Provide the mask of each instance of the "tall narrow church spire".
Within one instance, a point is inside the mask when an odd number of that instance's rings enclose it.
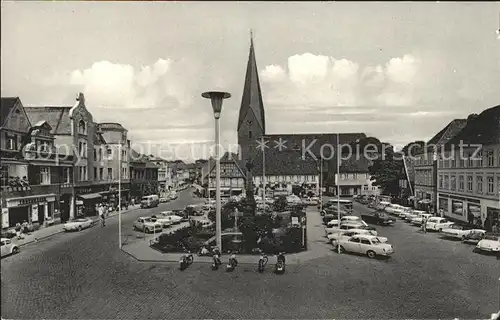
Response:
[[[253,39],[253,31],[250,29],[250,49],[246,72],[244,87],[240,109],[238,124],[238,129],[239,131],[245,121],[255,121],[260,128],[261,134],[265,134],[265,122],[264,107],[262,97],[257,65],[255,55]]]

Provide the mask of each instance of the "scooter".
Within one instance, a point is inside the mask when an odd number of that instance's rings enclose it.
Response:
[[[226,271],[230,272],[234,270],[238,263],[237,258],[236,260],[236,256],[233,252],[230,257],[227,265],[226,266]]]
[[[285,257],[283,252],[280,252],[277,257],[277,262],[275,265],[275,273],[279,274],[283,274],[285,271]]]
[[[220,252],[218,250],[214,250],[213,255],[212,271],[213,270],[218,270],[218,269],[221,264],[220,256]]]
[[[186,269],[188,267],[193,263],[194,259],[193,255],[188,251],[188,254],[183,254],[180,259],[179,263],[179,267],[181,271]]]
[[[261,252],[261,255],[259,259],[258,266],[258,272],[261,273],[263,272],[266,265],[267,265],[268,259],[267,255],[265,253]]]

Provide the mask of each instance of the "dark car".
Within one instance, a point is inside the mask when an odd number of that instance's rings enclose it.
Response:
[[[335,213],[336,214],[330,213],[325,213],[325,215],[323,217],[323,223],[326,224],[330,221],[334,219],[338,219],[338,215]]]
[[[361,215],[361,219],[368,223],[380,225],[390,225],[395,223],[395,219],[380,211],[376,211],[370,214]]]

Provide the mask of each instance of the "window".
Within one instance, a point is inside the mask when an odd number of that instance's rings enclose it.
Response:
[[[112,180],[113,178],[113,170],[112,168],[108,168],[108,180]]]
[[[361,244],[364,244],[371,245],[371,242],[367,239],[361,239]]]
[[[452,175],[450,179],[451,183],[451,190],[456,190],[456,176]]]
[[[446,175],[444,177],[444,189],[449,189],[449,177],[450,176]]]
[[[85,121],[81,120],[80,120],[78,124],[78,133],[81,134],[85,135],[87,133],[87,129]]]
[[[103,158],[103,154],[102,147],[99,147],[98,152],[98,158],[100,162]]]
[[[103,178],[104,175],[103,174],[103,168],[99,168],[99,174],[100,180],[103,180],[104,176]]]
[[[357,179],[357,173],[353,173],[353,179]]]
[[[97,149],[94,149],[94,161],[97,161]]]
[[[468,153],[468,167],[473,167],[473,160],[472,155],[473,155],[472,153]]]
[[[477,165],[478,167],[482,167],[483,165],[483,155],[482,151],[481,151],[477,153]]]
[[[473,177],[471,176],[467,176],[467,191],[471,191],[472,193],[473,187]]]
[[[16,135],[12,135],[14,136],[7,136],[7,148],[10,150],[17,150],[17,139]]]
[[[459,190],[463,191],[465,186],[463,185],[465,184],[464,179],[465,181],[464,176],[459,176]]]
[[[352,238],[348,241],[350,242],[359,243],[360,241],[360,239],[358,238]]]
[[[79,169],[79,180],[82,181],[86,181],[88,180],[88,176],[87,167],[85,166],[80,166]]]
[[[349,174],[345,173],[344,172],[342,180],[343,179],[344,180],[348,180],[348,175]]]
[[[94,180],[99,180],[98,172],[97,168],[94,168]]]
[[[64,168],[63,171],[63,182],[68,183],[72,182],[71,181],[71,169],[69,168]]]
[[[439,188],[443,188],[443,176],[441,175],[439,175]]]
[[[465,160],[461,154],[460,156],[460,167],[463,168],[465,167]]]
[[[250,130],[249,129],[248,136],[251,140],[252,138],[252,131]]]
[[[448,168],[449,166],[449,161],[450,160],[447,159],[443,160],[443,162],[444,168]]]
[[[363,188],[364,191],[368,191],[368,186],[366,185],[364,185]]]
[[[487,153],[487,163],[488,167],[494,167],[494,154],[493,150],[489,150]]]
[[[476,183],[477,187],[476,192],[478,193],[482,193],[483,191],[483,177],[481,176],[477,176],[476,179]]]
[[[50,168],[48,167],[40,167],[40,184],[45,185],[50,184]]]
[[[489,194],[493,194],[494,192],[494,177],[487,177],[487,193]]]
[[[85,158],[87,155],[87,143],[83,141],[80,141],[79,144],[79,148],[78,152],[80,156]]]
[[[113,150],[110,148],[108,148],[107,151],[108,160],[112,159],[112,155],[113,151],[112,153]]]

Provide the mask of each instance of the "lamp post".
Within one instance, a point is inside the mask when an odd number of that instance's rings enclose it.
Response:
[[[118,180],[118,211],[119,209],[118,218],[118,223],[119,233],[118,231],[119,237],[119,248],[122,249],[122,245],[121,226],[121,186],[122,166],[122,161],[121,156],[122,150],[122,146],[121,141],[119,145],[118,164],[119,165],[118,172],[119,177]]]
[[[223,100],[231,97],[230,93],[217,91],[211,91],[202,93],[202,97],[206,98],[211,100],[215,121],[215,133],[216,155],[216,240],[217,246],[222,253],[222,247],[221,234],[221,209],[220,186],[220,153],[219,146],[220,142],[219,121],[222,108]]]
[[[336,136],[337,144],[337,206],[338,224],[338,228],[339,232],[338,236],[338,240],[337,240],[339,244],[338,247],[338,251],[339,255],[341,253],[340,244],[340,228],[341,224],[340,203],[340,160],[341,154],[339,137],[340,137],[338,132]]]

